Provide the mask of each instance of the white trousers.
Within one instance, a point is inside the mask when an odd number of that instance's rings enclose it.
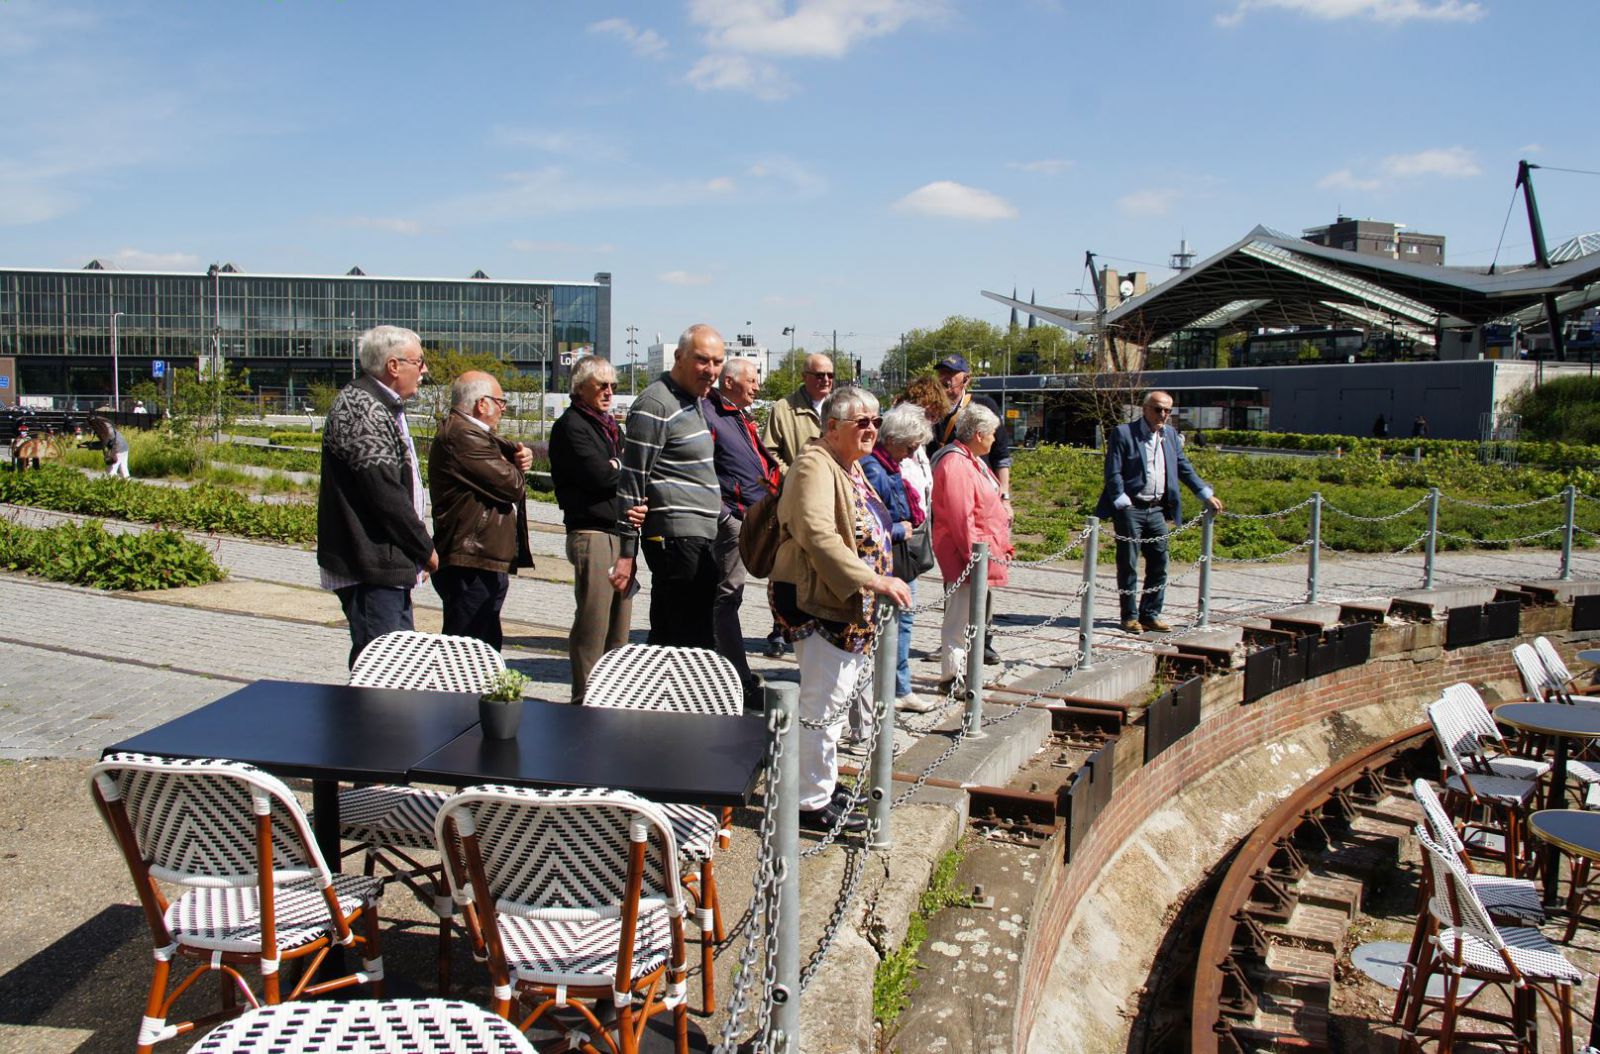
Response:
[[[123,478],[130,478],[129,467],[129,453],[124,451],[115,453],[115,460],[108,468],[108,476],[119,476]]]
[[[968,643],[965,632],[969,620],[972,586],[970,581],[962,583],[945,602],[941,627],[941,680],[965,675]]]
[[[803,723],[799,730],[799,774],[798,807],[803,810],[817,810],[827,805],[838,782],[837,746],[847,713],[840,707],[849,697],[869,660],[868,656],[845,651],[833,645],[816,632],[794,643],[800,673],[799,716],[805,721],[819,722],[832,709],[838,709],[839,717],[824,729],[807,728]]]

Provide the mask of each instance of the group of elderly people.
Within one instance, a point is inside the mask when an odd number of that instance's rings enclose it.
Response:
[[[878,598],[892,600],[901,611],[895,687],[897,708],[921,713],[939,704],[912,691],[909,652],[915,578],[936,564],[948,583],[962,576],[975,543],[987,542],[993,555],[1010,555],[1010,515],[998,481],[984,460],[1001,423],[991,409],[974,402],[957,411],[950,443],[934,444],[934,425],[949,414],[951,403],[938,381],[930,377],[916,380],[885,415],[873,393],[856,386],[831,391],[817,409],[821,433],[806,444],[782,477],[777,504],[779,542],[767,594],[777,630],[794,649],[800,672],[801,822],[810,829],[861,829],[865,818],[845,813],[848,796],[838,785],[838,753],[847,725],[855,738],[865,738]],[[574,568],[577,610],[570,638],[574,701],[581,701],[586,675],[602,653],[627,641],[632,599],[607,579],[621,552],[616,497],[624,440],[610,411],[617,373],[606,360],[592,356],[576,365],[572,380],[572,408],[558,421],[551,442],[552,471],[568,532],[567,551]],[[942,690],[965,669],[968,581],[946,603],[940,653]],[[1006,564],[990,561],[990,585],[1006,584]]]

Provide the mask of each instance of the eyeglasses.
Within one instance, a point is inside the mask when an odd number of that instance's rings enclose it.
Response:
[[[397,356],[394,361],[399,361],[410,365],[414,365],[421,369],[425,368],[425,356],[419,356],[415,358]]]
[[[508,405],[508,400],[502,397],[498,397],[490,395],[486,395],[481,398],[486,398],[494,402],[501,407]]]
[[[835,372],[813,371],[804,371],[806,375],[830,381],[834,380]]]
[[[615,390],[617,386],[617,381],[606,382],[604,381],[593,381],[592,383],[596,389],[603,390]]]
[[[1174,407],[1170,406],[1151,406],[1150,408],[1159,414],[1164,416],[1171,415],[1174,411]]]
[[[837,418],[843,422],[852,425],[858,429],[864,430],[868,428],[877,429],[881,428],[883,421],[883,416],[862,416],[857,418]]]

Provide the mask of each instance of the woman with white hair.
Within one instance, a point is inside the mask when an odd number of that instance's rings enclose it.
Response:
[[[769,582],[769,601],[785,639],[793,644],[800,670],[799,718],[818,723],[831,713],[835,718],[822,728],[800,727],[800,824],[812,830],[863,829],[864,817],[843,815],[847,795],[838,788],[837,749],[846,709],[867,672],[875,638],[875,596],[885,596],[906,608],[912,601],[906,584],[891,575],[891,516],[866,479],[859,462],[872,451],[882,422],[874,395],[853,386],[829,395],[819,410],[824,432],[804,448],[785,478],[778,505],[779,544]]]
[[[915,581],[921,571],[915,564],[918,540],[927,540],[929,506],[926,493],[902,471],[932,437],[933,429],[920,405],[902,402],[886,414],[872,453],[860,461],[868,480],[891,514],[896,577],[906,581],[914,603],[916,595]],[[936,701],[915,694],[911,689],[909,656],[911,612],[909,608],[901,611],[895,686],[896,710],[923,713],[936,707]]]
[[[940,450],[934,460],[933,515],[933,548],[944,581],[955,582],[969,564],[974,544],[988,542],[990,558],[987,579],[990,588],[1008,584],[1008,565],[997,558],[1011,556],[1014,551],[1010,539],[1010,519],[998,481],[984,459],[994,442],[1000,419],[992,411],[974,401],[961,410],[955,418],[952,442]],[[945,602],[941,636],[941,692],[948,692],[966,666],[966,626],[970,613],[971,580],[963,583]]]

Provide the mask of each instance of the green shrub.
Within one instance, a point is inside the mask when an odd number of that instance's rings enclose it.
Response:
[[[1568,376],[1553,379],[1536,386],[1528,386],[1515,393],[1507,403],[1506,410],[1521,415],[1523,433],[1531,439],[1557,441],[1568,444],[1600,444],[1600,377]]]
[[[322,440],[322,434],[305,430],[299,431],[293,431],[275,430],[270,432],[267,437],[270,443],[276,445],[302,447],[320,448]]]
[[[104,589],[137,591],[182,587],[220,580],[224,575],[209,549],[172,530],[154,530],[141,533],[109,534],[99,521],[63,524],[50,528],[29,528],[0,519],[0,566],[54,580]]]
[[[256,503],[237,491],[205,483],[186,488],[157,486],[105,477],[89,478],[74,469],[50,465],[36,472],[0,473],[0,501],[92,516],[135,521],[300,544],[316,538],[316,506],[309,503]]]

